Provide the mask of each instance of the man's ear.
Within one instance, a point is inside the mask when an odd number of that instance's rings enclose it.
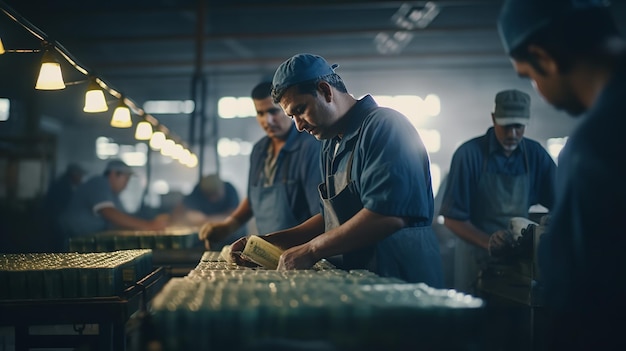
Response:
[[[542,75],[555,75],[559,73],[559,68],[557,62],[551,54],[547,51],[541,47],[533,44],[528,45],[529,62],[536,71]]]
[[[331,102],[333,93],[332,88],[329,83],[325,81],[321,81],[318,85],[318,89],[327,102]]]

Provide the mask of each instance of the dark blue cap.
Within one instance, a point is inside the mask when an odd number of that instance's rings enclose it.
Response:
[[[575,11],[582,11],[600,8],[604,8],[609,6],[609,0],[505,0],[498,19],[498,28],[501,40],[507,54],[516,49],[526,40],[537,31],[546,26],[556,19],[561,18]]]
[[[274,90],[280,91],[296,84],[335,73],[335,69],[339,64],[330,65],[322,56],[304,53],[294,55],[280,65],[274,74],[272,84]]]
[[[69,163],[66,169],[67,174],[85,175],[86,173],[86,171],[80,164],[76,163]]]

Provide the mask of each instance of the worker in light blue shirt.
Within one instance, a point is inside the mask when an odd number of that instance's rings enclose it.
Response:
[[[108,162],[103,174],[91,178],[77,188],[67,209],[62,216],[63,229],[71,236],[80,236],[89,235],[106,230],[117,229],[156,230],[165,229],[169,219],[167,215],[161,215],[151,220],[142,219],[127,213],[120,200],[119,195],[126,187],[133,172],[131,168],[121,160],[114,159]]]

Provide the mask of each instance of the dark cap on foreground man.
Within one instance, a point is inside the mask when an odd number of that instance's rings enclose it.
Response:
[[[334,74],[336,68],[340,65],[336,64],[331,65],[322,57],[317,55],[307,54],[297,54],[284,62],[275,73],[272,83],[273,92],[282,92],[286,89],[296,84]]]
[[[623,219],[626,209],[626,184],[624,180],[624,153],[626,142],[623,133],[626,127],[626,43],[623,36],[618,30],[608,1],[592,0],[506,0],[502,8],[498,23],[500,34],[505,51],[512,59],[513,67],[519,76],[529,79],[538,92],[553,106],[581,119],[571,134],[559,157],[557,201],[551,215],[547,233],[542,236],[539,247],[540,284],[545,288],[546,308],[552,318],[547,324],[551,337],[545,348],[552,350],[626,349],[626,339],[623,335],[626,325],[626,229]]]

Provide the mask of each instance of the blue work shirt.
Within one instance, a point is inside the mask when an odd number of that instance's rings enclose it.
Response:
[[[485,135],[471,139],[460,146],[455,152],[453,156],[447,180],[447,184],[441,206],[440,214],[446,217],[461,221],[474,219],[478,201],[477,197],[478,185],[482,172],[510,175],[520,175],[526,173],[526,161],[528,162],[529,188],[527,207],[537,204],[541,204],[547,208],[553,208],[555,193],[556,165],[544,148],[537,142],[528,138],[524,138],[517,148],[507,158],[495,135],[494,127],[490,127]]]
[[[90,235],[99,232],[114,228],[109,222],[98,213],[101,209],[113,207],[122,212],[126,212],[119,198],[118,194],[114,193],[106,176],[100,175],[91,178],[77,188],[71,200],[67,209],[62,216],[62,222],[64,229],[74,236]]]
[[[346,123],[342,139],[328,139],[323,141],[321,164],[322,174],[326,174],[326,164],[335,157],[339,162],[333,164],[332,174],[340,167],[344,170],[354,147],[353,161],[350,177],[354,181],[364,208],[382,215],[409,218],[413,225],[417,224],[430,225],[433,217],[433,198],[428,154],[414,127],[405,116],[389,108],[379,107],[371,96],[367,95],[356,103],[343,118]],[[339,142],[336,156],[333,157],[335,144]],[[360,142],[355,146],[359,133],[361,127]],[[360,127],[366,116],[371,117]]]
[[[51,182],[43,202],[43,206],[44,214],[52,219],[57,220],[69,204],[76,187],[72,182],[71,175],[68,173],[64,173],[63,175]]]
[[[66,172],[51,183],[43,200],[41,209],[42,215],[43,225],[45,229],[44,237],[41,243],[44,248],[49,252],[53,252],[64,251],[67,238],[65,237],[66,233],[63,231],[62,216],[68,207],[75,190],[77,186],[72,181],[70,173]]]
[[[566,319],[577,318],[570,323],[581,323],[577,330],[592,336],[591,340],[610,340],[624,342],[622,334],[624,323],[623,318],[626,308],[626,205],[625,157],[626,139],[623,134],[626,129],[626,57],[614,65],[616,71],[598,97],[595,103],[586,113],[568,140],[559,157],[557,200],[551,215],[548,231],[541,238],[539,249],[539,268],[546,291],[547,305],[562,314],[567,313]]]
[[[187,195],[183,198],[183,204],[186,208],[202,212],[206,215],[219,214],[229,212],[235,209],[239,203],[239,197],[237,192],[233,185],[228,182],[224,182],[224,188],[225,192],[223,198],[215,202],[210,201],[200,188],[199,184],[195,186],[191,193]]]
[[[281,149],[278,156],[274,182],[286,181],[287,198],[288,204],[296,220],[301,223],[320,212],[320,202],[317,187],[321,181],[320,169],[318,167],[320,148],[320,143],[312,136],[307,133],[299,133],[294,126],[289,132],[286,142]],[[262,186],[262,176],[268,148],[271,142],[270,137],[264,136],[254,146],[250,156],[250,168],[248,178],[248,191],[247,195],[250,199],[250,190],[252,186]],[[270,213],[258,213],[258,209],[251,208],[255,217],[264,216],[274,216]]]

